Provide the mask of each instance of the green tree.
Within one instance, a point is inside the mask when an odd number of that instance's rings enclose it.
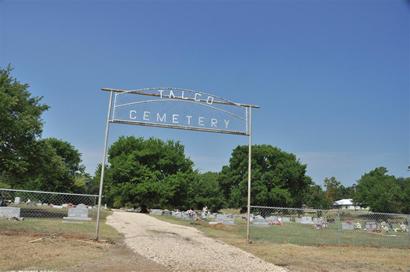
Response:
[[[55,153],[60,157],[61,157],[68,172],[69,176],[74,176],[77,174],[84,172],[85,169],[83,165],[81,165],[81,154],[73,145],[66,141],[54,138],[47,138],[47,139],[40,140],[44,142],[54,149]]]
[[[196,209],[201,209],[205,206],[207,206],[209,210],[215,212],[222,208],[225,204],[223,193],[219,185],[218,180],[218,173],[211,172],[207,172],[202,174],[198,174],[196,179],[194,179],[192,186],[192,194],[191,198],[193,199],[193,207]]]
[[[401,212],[406,214],[410,214],[410,177],[406,178],[398,178],[397,180],[399,184],[401,191]]]
[[[49,106],[40,103],[42,97],[32,97],[28,90],[28,84],[21,83],[11,76],[11,70],[10,66],[5,69],[0,69],[0,128],[0,175],[2,180],[14,186],[20,184],[31,176],[31,163],[35,154],[36,139],[41,135],[42,129],[42,124],[41,115]]]
[[[183,191],[187,189],[186,183],[189,179],[189,174],[193,174],[192,161],[185,156],[184,150],[184,146],[178,142],[170,141],[165,142],[161,140],[152,138],[145,140],[143,138],[127,137],[120,137],[110,148],[108,153],[109,157],[109,166],[106,171],[104,191],[109,205],[116,207],[126,206],[157,207],[164,205],[171,207],[172,205],[185,207],[186,203],[184,198]],[[101,166],[96,172],[96,180],[99,180]]]
[[[306,165],[299,162],[295,155],[283,151],[278,148],[268,145],[254,145],[252,148],[252,187],[251,196],[253,205],[286,206],[300,207],[303,203],[309,188],[312,183],[310,177],[306,176]],[[219,183],[225,198],[228,200],[228,206],[233,207],[242,207],[246,206],[247,190],[248,146],[238,146],[233,150],[229,164],[223,168],[219,178]]]
[[[195,172],[191,172],[183,173],[181,172],[176,174],[168,176],[161,182],[161,203],[160,207],[171,209],[177,209],[186,210],[194,207],[194,196],[197,192],[194,191],[194,184],[198,179],[198,174]]]
[[[69,143],[65,141],[52,138],[48,138],[35,142],[33,147],[35,152],[33,156],[33,160],[30,162],[32,177],[26,180],[26,182],[21,185],[25,188],[39,190],[51,191],[68,192],[78,191],[75,185],[75,180],[78,175],[83,174],[84,168],[81,164],[80,154],[77,149]]]
[[[342,184],[334,177],[329,177],[331,178],[326,177],[324,180],[325,191],[325,195],[326,199],[330,205],[332,205],[334,201],[341,199],[341,190]]]
[[[402,205],[401,201],[403,197],[400,186],[395,177],[387,174],[387,169],[383,167],[379,167],[365,174],[357,181],[356,192],[354,200],[355,202],[364,207],[368,207],[375,212],[400,212]]]
[[[326,178],[324,179],[325,193],[325,198],[327,202],[329,207],[332,206],[335,201],[342,199],[353,199],[354,197],[355,189],[355,185],[349,186],[345,186],[340,183],[335,177]]]
[[[305,204],[309,207],[319,209],[328,209],[331,205],[326,197],[325,193],[322,188],[319,185],[313,184],[309,187],[307,194],[306,193]]]

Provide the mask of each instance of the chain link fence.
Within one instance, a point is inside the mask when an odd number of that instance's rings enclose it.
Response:
[[[275,207],[251,206],[251,221],[250,236],[252,241],[259,242],[287,243],[301,245],[326,245],[349,246],[363,246],[397,248],[410,248],[410,234],[409,229],[410,215],[403,214],[381,213],[376,213],[365,210],[333,209],[331,210],[287,208]]]
[[[52,192],[6,189],[0,189],[0,231],[7,232],[31,232],[42,233],[52,235],[58,234],[63,235],[77,236],[85,238],[95,238],[98,195]],[[107,212],[102,210],[102,219],[106,218]]]

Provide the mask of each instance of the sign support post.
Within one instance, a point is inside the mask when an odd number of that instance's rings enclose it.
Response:
[[[251,170],[252,144],[252,125],[251,106],[245,109],[247,109],[247,118],[248,138],[248,186],[247,207],[247,243],[250,243],[250,220],[251,190]]]
[[[109,104],[106,121],[105,135],[104,142],[104,149],[102,161],[101,166],[100,180],[99,189],[99,193],[97,210],[96,227],[96,238],[95,238],[98,242],[99,238],[100,218],[100,214],[102,198],[103,184],[105,167],[107,154],[108,141],[109,133],[110,120],[112,108],[112,102],[113,92],[111,91],[110,93]]]

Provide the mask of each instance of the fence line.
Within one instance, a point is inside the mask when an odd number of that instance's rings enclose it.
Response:
[[[95,228],[98,209],[97,205],[98,195],[88,194],[69,193],[29,190],[0,188],[0,233],[4,231],[8,232],[21,231],[25,231],[46,234],[44,235],[58,234],[92,238],[96,238]],[[102,208],[101,215],[103,220],[110,213]]]
[[[44,194],[48,194],[65,195],[80,196],[97,197],[99,196],[97,195],[89,194],[71,193],[54,192],[48,191],[44,191],[28,190],[16,189],[12,189],[0,188],[0,191],[20,192],[33,193]]]
[[[392,248],[410,248],[410,234],[409,230],[410,222],[410,214],[384,213],[371,212],[367,210],[333,209],[311,209],[261,206],[251,206],[251,232],[250,236],[252,240],[257,241],[279,243],[287,243],[303,245],[334,245],[341,246],[345,245],[387,247]]]

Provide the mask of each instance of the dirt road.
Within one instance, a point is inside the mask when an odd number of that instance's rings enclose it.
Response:
[[[207,237],[194,228],[167,223],[144,214],[121,212],[117,211],[107,218],[107,223],[125,235],[125,242],[133,251],[143,256],[164,266],[172,271],[182,271],[186,272],[199,271],[213,271],[236,272],[240,271],[247,272],[284,272],[286,270],[264,261],[247,252],[219,241]]]

